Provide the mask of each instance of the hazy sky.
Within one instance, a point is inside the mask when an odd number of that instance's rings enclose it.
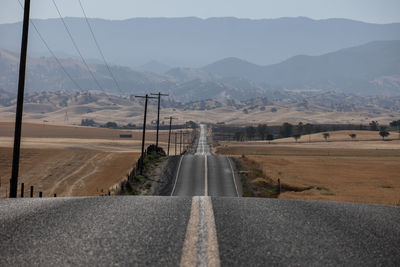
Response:
[[[385,23],[400,22],[400,0],[81,0],[89,17],[94,17],[108,19],[123,19],[135,17],[176,17],[195,16],[203,18],[227,16],[256,19],[261,18],[294,17],[303,16],[315,19],[336,18],[346,18],[375,23]],[[14,22],[22,20],[22,10],[17,0],[0,0],[0,23]],[[51,0],[31,0],[31,18],[55,18],[57,14]],[[64,17],[65,16],[83,17],[77,0],[56,0]]]

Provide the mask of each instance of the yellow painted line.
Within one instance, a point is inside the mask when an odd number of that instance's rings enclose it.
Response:
[[[187,228],[181,259],[180,266],[201,266],[220,267],[220,261],[218,243],[216,232],[215,220],[212,206],[211,197],[192,197],[191,213]]]

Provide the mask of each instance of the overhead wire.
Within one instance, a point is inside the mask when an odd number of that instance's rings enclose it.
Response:
[[[81,0],[78,0],[83,13],[87,24],[92,36],[98,50],[108,71],[116,86],[119,91],[121,92],[121,88],[120,88],[119,84],[115,78],[114,74],[113,74],[109,65],[106,60],[101,48],[99,44],[92,28],[89,21],[84,8],[82,4]]]
[[[76,50],[83,62],[87,69],[94,81],[100,89],[102,91],[104,91],[103,87],[100,84],[96,78],[93,73],[90,69],[87,63],[79,49],[68,27],[63,17],[62,16],[60,11],[55,1],[56,0],[52,0],[53,3],[66,30]]]
[[[52,56],[54,58],[66,75],[80,91],[83,91],[82,87],[77,83],[67,71],[61,63],[60,61],[50,47],[44,38],[41,34],[34,22],[31,19],[30,21],[31,25],[33,26],[38,36],[48,50]],[[21,0],[18,0],[19,3],[22,8],[23,10],[24,8],[24,7],[20,1]]]

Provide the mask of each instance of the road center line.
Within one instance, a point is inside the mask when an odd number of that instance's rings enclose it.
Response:
[[[211,197],[202,196],[192,197],[192,203],[190,217],[187,228],[181,259],[180,266],[213,266],[220,267],[220,261],[218,243],[216,232],[215,220],[213,212]]]

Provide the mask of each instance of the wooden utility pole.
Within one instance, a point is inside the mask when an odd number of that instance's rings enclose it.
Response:
[[[159,133],[159,126],[160,118],[159,120],[160,114],[160,108],[161,96],[168,96],[168,94],[163,94],[160,92],[155,94],[153,93],[150,94],[153,95],[157,95],[158,101],[158,108],[157,123],[156,140],[156,146],[158,149]]]
[[[174,141],[175,147],[175,157],[177,154],[177,132],[175,132],[175,143]]]
[[[24,9],[24,15],[21,46],[20,61],[19,72],[18,91],[16,113],[15,127],[14,138],[13,157],[12,168],[12,173],[10,181],[10,191],[9,198],[17,198],[18,176],[19,168],[20,152],[20,148],[21,134],[22,124],[23,106],[24,98],[25,80],[26,66],[27,48],[28,42],[29,22],[30,4],[30,0],[25,0]]]
[[[180,130],[180,154],[182,154],[182,140],[183,134],[182,130]]]
[[[144,118],[142,134],[142,142],[141,153],[141,157],[139,161],[140,171],[141,176],[143,173],[143,167],[144,153],[145,139],[146,123],[147,113],[147,109],[148,99],[156,99],[156,97],[149,97],[147,93],[145,96],[134,96],[137,98],[145,98],[145,99]]]
[[[169,119],[169,127],[168,142],[168,148],[167,152],[168,150],[167,154],[169,157],[170,151],[170,140],[171,136],[172,122],[173,119],[175,119],[177,118],[173,118],[171,115],[169,118],[167,117],[164,119]]]

